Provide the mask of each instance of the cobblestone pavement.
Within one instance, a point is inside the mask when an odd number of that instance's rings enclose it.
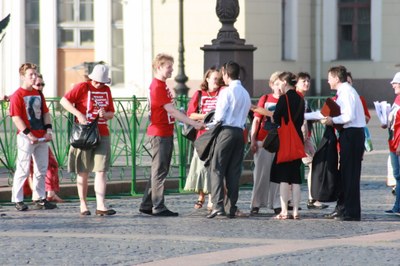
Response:
[[[221,218],[205,219],[206,209],[194,210],[193,206],[196,199],[195,194],[166,195],[166,204],[171,210],[180,212],[180,217],[163,218],[148,216],[138,212],[140,197],[123,197],[108,199],[108,205],[117,211],[117,215],[109,217],[89,216],[79,217],[79,202],[73,201],[60,204],[57,210],[30,210],[26,212],[17,212],[11,204],[3,203],[0,207],[0,265],[170,265],[400,265],[398,258],[400,247],[400,216],[387,216],[383,211],[391,208],[394,200],[391,190],[385,185],[387,149],[385,141],[387,134],[372,122],[370,128],[374,143],[375,150],[365,154],[364,158],[361,189],[362,215],[362,222],[345,222],[322,219],[323,214],[333,211],[334,203],[329,203],[330,207],[322,211],[307,210],[306,203],[307,196],[306,185],[302,186],[301,220],[276,221],[272,219],[273,215],[271,210],[261,209],[261,215],[234,219]],[[240,193],[238,207],[245,212],[249,212],[251,190],[242,189]],[[90,209],[94,214],[96,202],[90,201]]]

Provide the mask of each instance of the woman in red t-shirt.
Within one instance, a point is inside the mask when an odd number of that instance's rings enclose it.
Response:
[[[261,207],[265,207],[269,209],[274,209],[275,214],[279,214],[281,210],[280,207],[279,184],[270,182],[270,173],[272,164],[275,154],[270,152],[263,148],[263,142],[268,133],[268,128],[271,128],[272,123],[271,118],[255,111],[251,131],[251,149],[254,155],[253,184],[253,188],[250,206],[252,216],[258,214]],[[277,71],[272,73],[269,79],[269,86],[273,92],[260,97],[257,106],[258,109],[263,110],[267,110],[271,112],[275,109],[276,104],[281,94],[279,83],[277,83],[278,77],[283,72]]]
[[[187,114],[191,119],[202,121],[209,112],[215,109],[219,92],[224,85],[219,70],[215,68],[211,68],[206,71],[201,87],[201,90],[196,91],[189,103]],[[212,205],[210,193],[210,179],[209,172],[197,154],[195,149],[190,166],[189,174],[188,174],[184,190],[196,192],[200,195],[194,206],[195,209],[201,209],[205,201],[205,194],[209,194],[208,210],[212,208]],[[200,130],[197,134],[197,138],[203,134],[205,130]]]

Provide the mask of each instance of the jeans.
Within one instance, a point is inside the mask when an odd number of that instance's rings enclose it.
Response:
[[[395,154],[395,152],[390,152],[390,156],[393,169],[393,175],[396,181],[396,187],[395,191],[396,193],[396,197],[394,205],[392,209],[393,212],[400,213],[400,157]]]

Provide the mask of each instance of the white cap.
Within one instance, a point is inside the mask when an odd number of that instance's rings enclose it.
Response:
[[[111,80],[108,76],[108,74],[109,70],[107,66],[103,64],[97,64],[93,69],[91,74],[87,76],[92,80],[102,83],[110,83],[111,81]]]
[[[390,82],[391,84],[396,83],[400,83],[400,72],[397,72],[394,77],[392,81]]]

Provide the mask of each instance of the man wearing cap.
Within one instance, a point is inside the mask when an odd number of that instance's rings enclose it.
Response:
[[[111,151],[109,132],[107,121],[113,118],[115,112],[110,88],[106,84],[112,82],[108,76],[109,70],[107,66],[103,64],[97,64],[90,75],[88,81],[79,83],[74,86],[72,90],[68,91],[61,100],[60,103],[64,108],[75,116],[75,121],[84,124],[94,121],[97,116],[99,117],[98,123],[98,127],[101,138],[100,144],[95,149],[89,150],[83,150],[70,146],[68,162],[68,170],[77,174],[77,183],[78,193],[80,200],[80,214],[83,216],[92,215],[87,205],[87,196],[89,172],[95,172],[94,188],[96,196],[96,215],[113,215],[117,212],[112,209],[108,209],[105,204],[106,186],[106,172],[109,170]]]
[[[385,128],[388,127],[389,133],[389,138],[388,142],[390,151],[390,157],[391,163],[393,167],[393,175],[396,181],[395,192],[396,199],[393,206],[390,210],[386,210],[385,213],[391,215],[400,215],[400,72],[395,74],[395,75],[391,83],[393,89],[396,96],[395,100],[391,108],[391,110],[388,116],[388,124],[381,127]]]
[[[343,124],[343,128],[339,132],[340,156],[340,180],[338,188],[338,196],[336,208],[333,212],[325,216],[325,218],[349,221],[360,221],[361,217],[360,190],[360,182],[362,159],[364,151],[364,128],[366,124],[363,106],[360,97],[356,91],[347,81],[347,69],[343,66],[336,66],[329,69],[328,74],[328,82],[332,90],[337,90],[337,97],[336,102],[340,107],[341,115],[334,117],[327,116],[323,122],[331,126],[335,124]]]

